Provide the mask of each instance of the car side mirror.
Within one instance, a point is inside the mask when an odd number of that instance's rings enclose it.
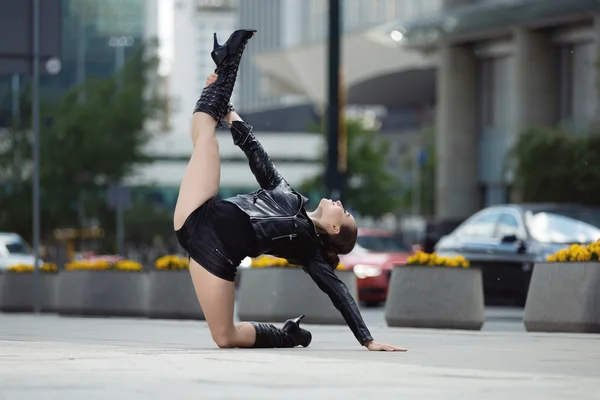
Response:
[[[504,236],[501,240],[502,243],[509,244],[514,244],[517,248],[517,252],[520,253],[524,253],[526,250],[526,244],[524,240],[513,234],[514,235],[508,235]]]
[[[501,242],[504,243],[516,243],[519,239],[516,235],[512,234],[514,235],[507,235],[503,237],[502,236]]]

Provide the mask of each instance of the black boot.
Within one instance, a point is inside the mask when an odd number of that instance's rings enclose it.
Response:
[[[203,112],[212,116],[217,122],[229,112],[230,102],[230,98],[234,88],[237,77],[238,68],[246,45],[248,41],[254,34],[257,30],[236,30],[222,46],[218,44],[216,33],[214,35],[214,47],[211,56],[216,65],[215,72],[218,76],[217,80],[212,84],[205,87],[195,107],[194,112]]]
[[[234,145],[239,147],[243,150],[248,147],[246,144],[248,144],[256,139],[253,133],[253,127],[247,123],[242,121],[233,121],[230,127],[230,130],[232,137]]]
[[[271,324],[251,322],[256,331],[256,339],[253,348],[291,348],[301,345],[306,348],[310,343],[312,339],[312,336],[310,332],[299,327],[299,322],[305,316],[301,316],[293,320],[286,321],[283,329],[280,329]]]
[[[312,334],[307,330],[300,328],[300,324],[301,320],[306,316],[304,314],[296,318],[288,320],[284,323],[282,330],[290,335],[294,336],[299,337],[302,342],[305,343],[304,347],[307,347],[310,343],[312,339]]]

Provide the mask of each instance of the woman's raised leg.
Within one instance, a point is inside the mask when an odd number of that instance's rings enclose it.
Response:
[[[208,200],[217,195],[220,181],[220,162],[219,147],[215,132],[216,122],[210,115],[199,112],[194,114],[192,120],[192,136],[195,144],[192,155],[189,161],[181,183],[174,214],[174,230],[180,229],[189,215]]]

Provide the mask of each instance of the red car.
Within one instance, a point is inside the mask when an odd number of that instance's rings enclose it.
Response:
[[[357,284],[359,300],[369,306],[375,306],[385,301],[392,269],[396,265],[405,265],[408,257],[412,254],[412,250],[398,239],[392,231],[377,229],[359,228],[357,244],[351,253],[340,256],[341,263],[348,268],[352,268],[357,278]]]

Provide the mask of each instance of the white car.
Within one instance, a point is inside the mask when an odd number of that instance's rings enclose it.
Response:
[[[22,264],[34,266],[35,257],[31,248],[20,235],[13,233],[0,232],[0,270],[6,270],[12,266]],[[38,259],[38,265],[40,268],[43,264],[42,259]]]

